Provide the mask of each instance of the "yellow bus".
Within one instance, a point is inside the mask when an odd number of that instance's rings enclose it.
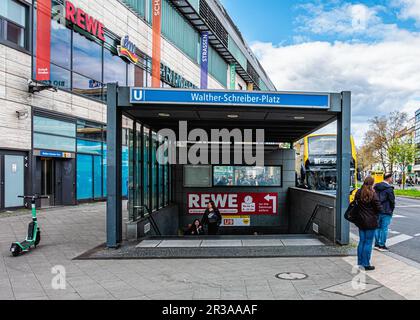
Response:
[[[304,138],[295,145],[296,153],[297,151],[296,171],[298,175],[298,186],[311,190],[324,191],[330,193],[335,193],[337,188],[337,134],[313,134]],[[354,200],[354,196],[357,190],[357,153],[353,137],[351,137],[351,154],[352,154],[350,166],[351,174],[351,181],[349,181],[350,191],[350,201]]]

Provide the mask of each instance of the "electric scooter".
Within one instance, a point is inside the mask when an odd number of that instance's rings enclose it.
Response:
[[[33,196],[18,196],[23,199],[31,201],[32,215],[32,222],[28,226],[28,231],[27,236],[25,241],[21,242],[16,242],[12,244],[10,250],[13,256],[15,257],[19,256],[22,252],[27,252],[33,245],[35,248],[39,245],[41,238],[41,234],[37,219],[36,206],[36,200],[41,199],[49,199],[49,196],[42,196],[37,195]]]

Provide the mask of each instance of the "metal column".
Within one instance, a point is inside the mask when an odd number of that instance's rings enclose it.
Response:
[[[338,186],[337,190],[336,217],[336,241],[342,245],[348,245],[350,240],[350,223],[344,218],[344,214],[349,204],[351,176],[350,170],[351,154],[351,144],[350,140],[351,132],[351,92],[342,92],[341,97],[341,111],[338,116],[337,123],[337,178]]]
[[[117,84],[108,84],[107,89],[107,173],[107,248],[118,248],[122,240],[122,154],[122,114],[121,110],[118,106],[118,88]]]

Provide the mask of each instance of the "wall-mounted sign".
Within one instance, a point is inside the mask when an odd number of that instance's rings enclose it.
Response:
[[[274,215],[278,214],[278,193],[249,193],[242,192],[238,193],[187,193],[187,206],[188,214],[195,215],[203,215],[209,202],[214,201],[219,210],[222,215]]]
[[[66,0],[66,20],[74,25],[76,25],[83,30],[84,30],[103,41],[105,41],[104,25],[100,22],[92,17],[81,9],[76,7],[72,2]]]
[[[231,90],[235,90],[236,88],[236,66],[235,64],[231,64],[229,67],[230,73],[230,88]]]
[[[192,83],[184,78],[180,75],[167,66],[161,63],[161,80],[167,83],[173,87],[176,88],[193,89],[197,87]]]
[[[330,103],[330,98],[329,94],[312,93],[292,93],[270,92],[261,92],[257,91],[249,92],[232,91],[188,90],[133,88],[131,90],[130,102],[134,104],[174,104],[227,106],[225,105],[240,106],[263,107],[280,107],[329,109]]]
[[[152,0],[152,10],[153,14],[152,23],[152,33],[153,31],[152,40],[152,87],[156,88],[160,88],[160,75],[161,69],[160,71],[161,59],[161,31],[162,25],[161,21],[162,9],[162,0]]]
[[[69,152],[54,151],[46,150],[34,150],[34,155],[37,156],[48,158],[56,158],[71,159],[75,157],[73,153]]]
[[[36,65],[35,80],[42,81],[48,81],[50,80],[51,42],[51,6],[52,8],[51,0],[37,0],[37,15],[36,38],[36,59],[35,63]]]
[[[209,67],[208,60],[209,40],[209,36],[208,32],[203,32],[201,35],[201,89],[207,89],[208,85],[208,65]]]
[[[223,216],[222,218],[222,222],[221,226],[224,227],[247,227],[251,226],[251,217],[249,216]]]
[[[129,36],[127,35],[121,39],[121,44],[117,47],[118,55],[126,59],[130,62],[134,64],[136,64],[139,62],[140,58],[136,53],[138,49],[137,48],[134,43],[129,40]]]

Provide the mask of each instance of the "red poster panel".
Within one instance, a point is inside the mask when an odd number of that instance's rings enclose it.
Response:
[[[50,80],[50,70],[51,48],[51,0],[37,0],[37,17],[36,40],[36,66],[35,79],[39,81],[46,81]]]
[[[216,205],[219,209],[222,215],[278,215],[278,193],[250,193],[243,192],[239,193],[187,193],[187,206],[188,214],[195,215],[199,215],[204,214],[206,208],[209,201],[214,201]]]
[[[160,88],[161,53],[161,0],[152,0],[153,6],[153,11],[152,30],[153,34],[152,41],[152,87],[156,88]]]

